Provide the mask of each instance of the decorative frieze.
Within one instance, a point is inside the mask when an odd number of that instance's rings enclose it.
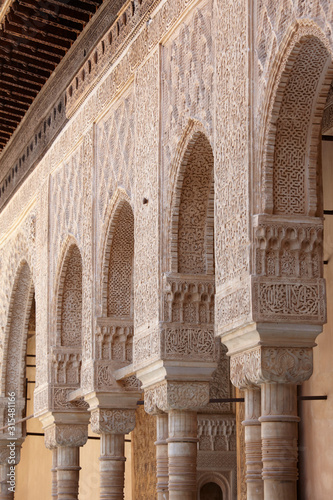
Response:
[[[96,359],[103,360],[117,361],[128,365],[132,360],[132,349],[133,327],[133,321],[123,321],[118,319],[106,318],[99,318],[96,335]]]
[[[59,384],[70,385],[78,387],[80,384],[80,379],[82,358],[81,353],[77,352],[77,350],[71,350],[58,348],[53,350],[52,356],[53,360],[53,369],[54,383]]]
[[[219,343],[215,340],[213,328],[209,329],[201,328],[180,327],[167,328],[162,331],[162,344],[164,348],[163,359],[183,359],[217,361],[219,352]]]
[[[253,289],[253,293],[252,297],[253,307],[253,319],[258,322],[273,321],[281,321],[314,324],[322,324],[326,322],[325,282],[322,278],[314,279],[305,279],[299,280],[283,278],[283,281],[276,278],[260,278],[252,277]]]
[[[234,416],[211,416],[200,415],[198,418],[198,427],[199,449],[201,451],[236,451],[236,424]]]
[[[170,275],[164,275],[163,279],[164,295],[164,321],[174,323],[201,324],[214,324],[214,300],[215,290],[214,277],[207,279],[207,275],[197,275],[174,274]]]
[[[254,228],[253,240],[254,246],[254,274],[266,276],[294,278],[320,278],[322,275],[323,263],[322,265],[323,253],[323,221],[319,218],[307,218],[303,221],[295,218],[291,219],[281,217],[277,218],[259,217],[257,223]]]

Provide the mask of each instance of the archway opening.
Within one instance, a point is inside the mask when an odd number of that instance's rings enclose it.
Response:
[[[200,500],[223,500],[223,494],[221,489],[219,485],[213,482],[210,482],[203,485],[200,490]]]

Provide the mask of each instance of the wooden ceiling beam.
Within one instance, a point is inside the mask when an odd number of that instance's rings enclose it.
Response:
[[[20,109],[19,110],[12,107],[4,104],[5,103],[0,102],[0,113],[3,114],[7,115],[13,118],[15,117],[16,118],[20,121],[24,115],[25,113],[25,111]]]
[[[0,79],[1,85],[5,84],[19,88],[26,89],[30,90],[30,91],[38,93],[41,87],[40,85],[36,85],[35,83],[25,81],[5,75],[0,75]]]
[[[26,16],[19,12],[14,13],[10,12],[7,17],[7,19],[11,25],[16,26],[22,29],[24,33],[27,29],[31,32],[41,33],[48,39],[51,35],[57,39],[68,41],[75,41],[77,37],[77,33],[71,30],[60,27],[55,27],[47,23],[40,18],[37,17],[33,18],[26,18]]]
[[[15,130],[17,126],[17,122],[14,123],[5,119],[1,117],[0,118],[0,129],[2,124],[10,129]]]
[[[15,128],[13,127],[9,127],[3,123],[0,122],[0,128],[1,132],[8,133],[6,134],[12,135],[13,131],[14,133]]]
[[[0,127],[0,137],[9,139],[12,134],[12,133],[7,132],[3,130]]]
[[[17,126],[17,122],[12,122],[9,120],[7,120],[1,116],[0,117],[0,124],[2,123],[7,126],[7,127],[12,128],[15,130]],[[0,127],[1,129],[1,124]]]
[[[41,10],[37,4],[38,8],[36,13],[36,8],[26,7],[28,6],[21,5],[21,2],[15,3],[13,5],[13,9],[16,14],[21,16],[27,19],[32,19],[38,21],[43,21],[46,25],[50,25],[56,27],[61,27],[72,31],[78,34],[81,32],[84,26],[84,23],[61,18],[62,17],[52,15],[51,13],[47,13]]]
[[[4,25],[4,31],[12,36],[22,38],[36,43],[39,48],[39,45],[47,46],[53,49],[61,49],[66,52],[71,46],[71,42],[66,40],[59,39],[49,36],[47,36],[43,33],[38,33],[29,29],[25,29],[21,26],[16,26],[10,23],[6,17]]]
[[[40,1],[32,0],[20,0],[20,4],[29,7],[39,10],[47,14],[52,14],[53,17],[57,17],[71,21],[76,22],[81,22],[85,25],[90,20],[90,15],[83,12],[77,11],[73,9],[68,6],[61,6],[52,4],[45,0]]]
[[[55,69],[56,65],[55,63],[47,63],[47,60],[41,60],[30,56],[24,55],[15,51],[8,53],[0,47],[0,58],[4,59],[8,64],[16,64],[24,66],[28,66],[35,69],[40,70],[44,73],[48,73],[49,74]]]
[[[12,59],[9,61],[2,59],[2,66],[15,72],[23,73],[27,75],[35,76],[43,80],[45,80],[49,78],[51,71],[36,67],[33,67],[29,64],[20,63]],[[0,66],[1,64],[1,54],[0,56]]]
[[[34,97],[32,96],[25,96],[20,93],[15,90],[17,89],[12,89],[11,91],[1,90],[0,91],[0,96],[3,103],[5,103],[5,101],[10,102],[22,104],[24,106],[30,106],[34,99]]]
[[[42,86],[49,77],[49,73],[45,74],[38,74],[38,72],[29,67],[23,68],[18,65],[13,64],[0,60],[0,74],[11,76],[19,80],[26,81],[34,83],[39,86]]]
[[[76,11],[83,12],[87,14],[92,15],[96,12],[96,6],[90,4],[82,1],[74,0],[48,0],[48,3],[61,6],[67,6]]]
[[[11,117],[7,114],[0,112],[0,120],[4,120],[10,122],[8,123],[13,123],[13,125],[17,126],[18,122],[19,122],[19,118],[15,117]]]
[[[42,53],[50,55],[50,57],[59,56],[58,62],[65,55],[66,51],[65,49],[61,49],[47,45],[46,45],[40,41],[36,42],[20,36],[19,34],[12,34],[8,32],[4,31],[0,29],[0,39],[3,39],[7,42],[11,42],[16,50],[21,51],[21,48],[24,47],[28,48],[37,55],[42,52]]]
[[[21,98],[21,102],[24,103],[30,104],[32,101],[36,96],[38,92],[36,91],[31,91],[26,88],[21,88],[17,86],[7,84],[6,82],[2,81],[1,83],[0,90],[0,94],[5,98],[15,99],[20,100],[19,95]]]
[[[15,110],[15,114],[21,117],[23,116],[29,107],[29,105],[25,104],[18,103],[17,101],[12,101],[8,98],[5,103],[4,101],[0,102],[0,111],[6,112],[10,114],[11,110]]]
[[[30,57],[39,61],[44,65],[44,63],[51,64],[55,68],[60,61],[61,60],[61,56],[52,55],[51,53],[47,54],[41,51],[38,51],[33,48],[20,44],[11,41],[9,42],[4,33],[0,29],[0,40],[1,50],[6,53],[6,55],[10,57],[11,53],[19,56],[22,58]]]

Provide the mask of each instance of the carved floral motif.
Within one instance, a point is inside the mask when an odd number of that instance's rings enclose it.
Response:
[[[150,387],[145,390],[145,395],[144,399],[145,403],[145,410],[149,413],[157,413],[161,411],[165,412],[174,409],[183,409],[196,411],[206,405],[209,401],[209,382],[175,382],[165,381],[157,385]]]
[[[92,431],[99,434],[103,433],[118,434],[128,434],[134,429],[135,425],[135,410],[121,409],[103,409],[97,408],[91,412],[91,425]]]
[[[311,377],[313,367],[312,348],[282,347],[259,347],[254,349],[232,356],[230,362],[231,380],[234,385],[241,389],[264,383],[273,382],[296,384],[300,384]]]
[[[87,425],[81,425],[77,424],[73,425],[65,424],[52,424],[44,429],[45,441],[45,445],[48,449],[52,449],[60,446],[73,447],[83,446],[86,442],[88,438],[88,429]]]

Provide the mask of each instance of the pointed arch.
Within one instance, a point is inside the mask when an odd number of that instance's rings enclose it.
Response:
[[[69,236],[64,244],[61,256],[59,270],[57,274],[55,300],[56,298],[56,335],[55,342],[57,346],[70,347],[81,349],[82,338],[82,259],[80,251],[76,241],[73,237]]]
[[[32,274],[30,267],[26,260],[22,259],[17,268],[9,307],[7,325],[5,331],[5,337],[3,349],[3,360],[7,361],[2,371],[1,392],[6,395],[9,392],[15,392],[19,410],[24,410],[24,405],[25,387],[26,351],[29,321],[34,295],[34,286]]]
[[[264,111],[262,182],[262,199],[260,205],[260,211],[267,214],[316,216],[321,214],[321,201],[318,188],[319,184],[317,164],[323,111],[333,75],[332,53],[327,38],[318,26],[313,21],[303,20],[294,24],[289,30],[275,65],[276,70],[272,72],[268,87],[266,105]]]
[[[134,242],[134,219],[133,210],[129,198],[123,190],[119,190],[109,218],[109,222],[105,238],[102,262],[102,316],[127,319],[133,319],[133,286]]]
[[[171,173],[173,177],[172,190],[170,205],[171,209],[169,239],[170,271],[191,274],[214,274],[214,158],[212,148],[205,130],[201,123],[194,120],[190,120],[178,147]]]

